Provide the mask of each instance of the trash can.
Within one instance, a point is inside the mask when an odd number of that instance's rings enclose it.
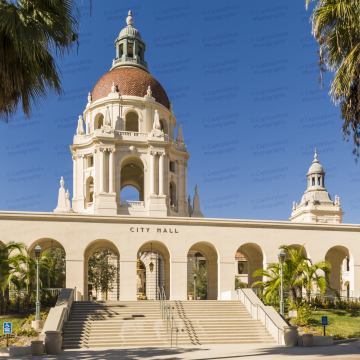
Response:
[[[306,347],[312,347],[313,345],[313,334],[304,334],[302,338],[303,338],[303,346]]]
[[[298,335],[297,326],[284,326],[284,335],[285,345],[290,347],[297,346],[298,344]]]
[[[35,340],[37,341],[31,341],[31,352],[32,356],[39,356],[43,355],[44,351],[44,345],[43,341],[39,340]]]
[[[62,339],[61,331],[46,331],[45,334],[46,335],[45,340],[45,349],[47,354],[59,354],[61,353]]]

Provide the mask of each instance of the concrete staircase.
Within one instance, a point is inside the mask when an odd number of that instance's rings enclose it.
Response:
[[[274,343],[275,341],[271,335],[266,330],[262,323],[258,320],[253,320],[244,306],[240,301],[167,301],[171,305],[173,314],[179,331],[178,336],[178,345],[188,345],[190,339],[190,344],[196,345],[211,344],[229,344],[252,343]]]
[[[161,316],[160,305],[158,301],[131,301],[87,302],[74,302],[69,321],[65,326],[63,337],[63,348],[119,347],[126,346],[170,346],[170,333],[166,333],[166,325]],[[178,345],[226,344],[237,343],[274,343],[275,341],[264,328],[260,321],[252,319],[243,305],[240,301],[168,301],[167,304],[171,306],[178,330]],[[175,344],[175,331],[173,337],[173,347]]]
[[[165,346],[169,344],[166,334],[166,329],[165,324],[161,317],[159,302],[155,301],[132,301],[88,302],[84,301],[74,303],[69,320],[65,326],[63,337],[63,348],[119,347],[126,346],[148,346],[161,345]]]

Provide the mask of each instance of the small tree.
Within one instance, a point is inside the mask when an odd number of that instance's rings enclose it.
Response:
[[[194,267],[192,273],[192,275],[196,274],[196,296],[200,296],[200,300],[205,300],[207,297],[207,278],[206,263],[200,262],[199,261],[198,267]],[[187,288],[188,286],[188,293],[193,293],[194,289],[194,280],[189,278]]]
[[[241,289],[245,287],[245,285],[242,281],[241,283],[241,280],[236,277],[235,278],[235,290],[239,289],[239,288]]]
[[[117,267],[109,263],[109,259],[113,252],[109,250],[102,249],[93,253],[89,260],[89,267],[88,273],[89,283],[91,283],[97,292],[100,291],[105,294],[107,299],[108,292],[112,292],[114,282],[117,276]]]

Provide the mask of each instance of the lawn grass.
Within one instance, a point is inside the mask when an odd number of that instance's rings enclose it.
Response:
[[[4,334],[3,331],[3,323],[6,322],[11,322],[12,324],[12,332],[13,332],[22,326],[26,318],[27,317],[18,317],[14,318],[0,318],[0,336]]]
[[[326,335],[331,335],[337,338],[360,337],[360,311],[347,310],[327,309],[320,309],[313,312],[314,317],[309,323],[308,327],[323,333],[322,316],[328,316],[328,326],[326,326]]]

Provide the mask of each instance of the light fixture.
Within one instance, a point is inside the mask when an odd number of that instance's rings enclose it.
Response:
[[[38,245],[37,245],[34,250],[35,254],[35,259],[37,260],[41,258],[42,254],[42,250],[40,246]]]
[[[285,262],[286,254],[282,248],[281,251],[278,255],[278,257],[280,264],[283,264]]]
[[[244,265],[242,261],[239,261],[239,268],[241,272],[244,270]]]
[[[154,267],[154,265],[152,261],[152,242],[151,244],[151,256],[150,261],[151,261],[149,265],[150,271],[151,273],[153,271]]]

